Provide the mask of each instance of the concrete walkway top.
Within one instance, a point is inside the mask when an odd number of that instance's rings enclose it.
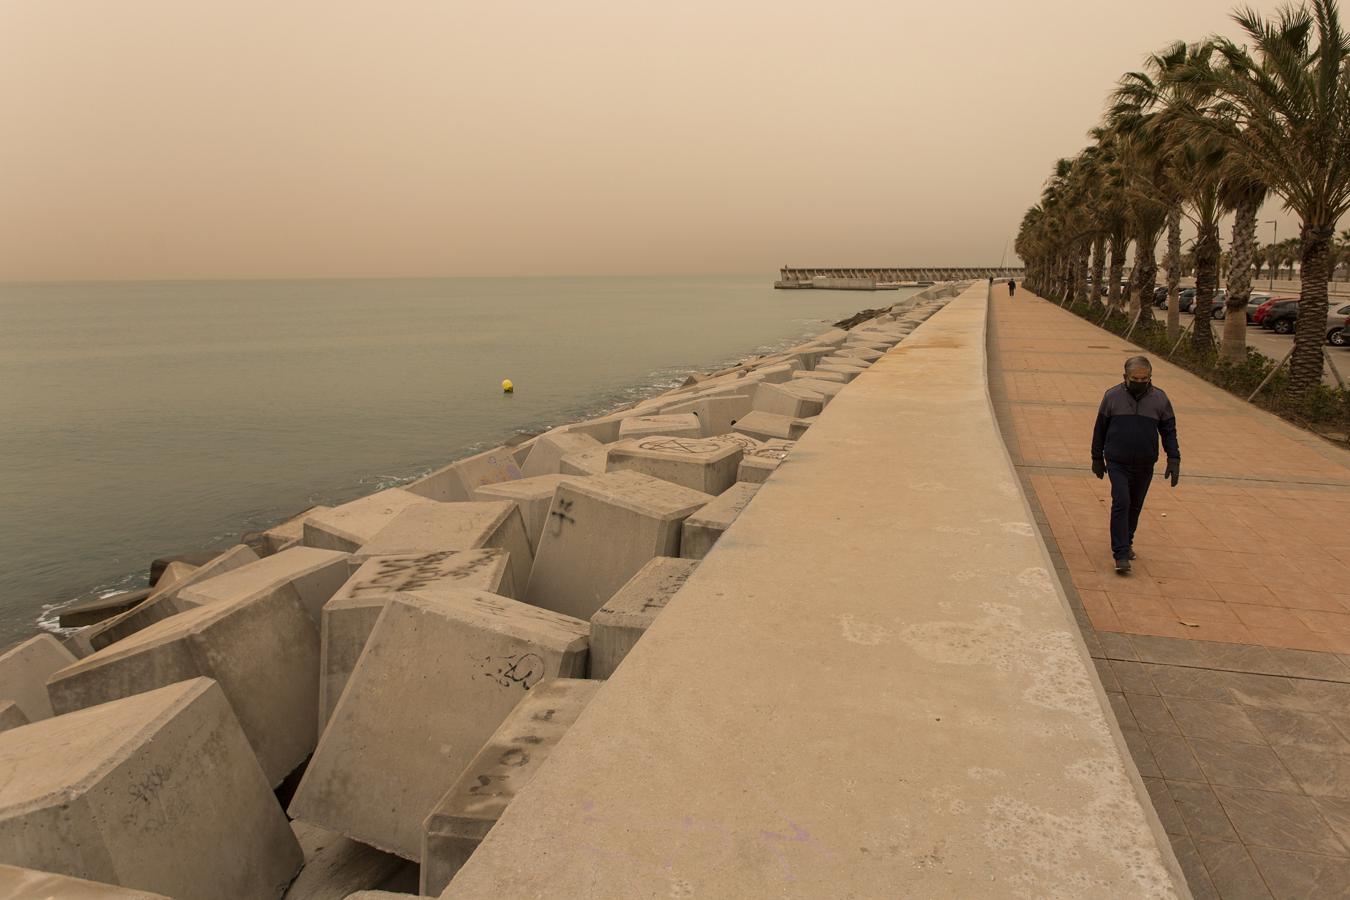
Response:
[[[843,391],[702,564],[450,885],[443,897],[1128,897],[1188,896],[1175,862],[1120,741],[1002,444],[988,398],[984,362],[986,287],[981,283],[955,300]]]

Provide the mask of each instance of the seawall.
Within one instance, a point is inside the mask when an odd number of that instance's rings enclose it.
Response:
[[[985,366],[986,286],[977,283],[842,391],[651,628],[451,884],[444,897],[571,897],[1190,896],[1116,729],[1002,443],[989,399]]]

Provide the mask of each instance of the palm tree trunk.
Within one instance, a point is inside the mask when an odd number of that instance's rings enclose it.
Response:
[[[1086,240],[1080,240],[1078,244],[1074,275],[1074,287],[1071,302],[1076,303],[1086,300],[1087,292],[1087,275],[1089,263],[1090,243]]]
[[[1217,222],[1199,226],[1196,243],[1196,293],[1193,303],[1192,347],[1203,353],[1213,347],[1212,321],[1212,302],[1217,287],[1220,247]]]
[[[1098,236],[1092,242],[1092,279],[1091,294],[1089,300],[1091,307],[1095,308],[1101,303],[1103,298],[1102,283],[1105,272],[1105,236]]]
[[[1141,234],[1136,244],[1135,288],[1136,300],[1138,304],[1137,311],[1141,321],[1153,319],[1152,302],[1157,273],[1156,248],[1159,233],[1155,230],[1150,233]]]
[[[1223,356],[1232,363],[1239,363],[1245,358],[1246,309],[1252,289],[1253,271],[1252,262],[1255,252],[1255,236],[1257,216],[1261,202],[1259,198],[1245,198],[1236,206],[1231,243],[1231,261],[1223,334]]]
[[[1169,208],[1167,215],[1167,224],[1168,238],[1166,263],[1167,273],[1167,325],[1169,337],[1175,340],[1179,334],[1179,284],[1181,277],[1181,220],[1182,212],[1180,204],[1175,204]]]
[[[1299,303],[1294,349],[1290,364],[1290,394],[1300,398],[1321,382],[1328,301],[1329,260],[1331,239],[1335,231],[1331,225],[1305,225],[1302,230],[1301,281],[1301,298]]]
[[[1113,308],[1119,308],[1121,299],[1120,285],[1123,273],[1125,245],[1127,241],[1115,239],[1111,238],[1110,253],[1109,278],[1108,291],[1108,304]]]

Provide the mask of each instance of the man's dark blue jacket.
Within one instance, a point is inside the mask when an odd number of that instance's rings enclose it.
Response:
[[[1092,439],[1092,458],[1132,466],[1150,466],[1157,461],[1159,436],[1168,459],[1180,459],[1175,416],[1170,401],[1161,389],[1153,387],[1137,401],[1122,382],[1105,392],[1097,416]]]

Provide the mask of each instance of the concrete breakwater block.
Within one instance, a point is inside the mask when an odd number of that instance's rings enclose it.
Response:
[[[781,384],[766,383],[758,386],[753,403],[755,411],[793,418],[803,418],[817,415],[823,410],[823,402],[820,395],[802,387],[797,383],[791,381]],[[744,417],[737,422],[744,422]]]
[[[794,359],[788,362],[759,367],[753,369],[753,375],[762,382],[773,383],[790,381],[792,372],[802,370],[804,368],[799,361]]]
[[[829,402],[842,391],[845,385],[842,381],[827,380],[811,378],[807,379],[794,380],[791,385],[809,391],[813,394],[820,395],[824,406],[828,406]],[[833,373],[820,373],[827,376]]]
[[[833,365],[822,361],[811,374],[815,375],[828,374],[836,374],[844,377],[847,381],[851,381],[859,375],[863,370],[855,366],[847,366]]]
[[[0,732],[30,724],[30,720],[24,712],[14,701],[0,701]]]
[[[152,588],[144,588],[133,591],[127,591],[104,597],[95,598],[61,608],[57,611],[59,627],[63,629],[81,628],[100,623],[129,610],[149,597],[156,590]]]
[[[310,508],[299,514],[267,530],[262,533],[262,546],[268,555],[274,554],[282,550],[300,543],[303,539],[304,522],[313,514],[330,510],[329,506],[319,505]]]
[[[653,436],[622,440],[611,446],[608,458],[608,472],[630,471],[636,472],[716,496],[736,483],[736,473],[742,454],[742,448],[732,442],[710,439],[664,436]]]
[[[789,416],[759,411],[754,411],[739,420],[734,427],[735,432],[749,436],[761,441],[780,440],[797,440],[809,427],[809,423],[805,423],[800,419]]]
[[[594,679],[608,679],[697,567],[700,560],[657,557],[648,562],[591,617],[590,644],[590,677]]]
[[[476,488],[474,499],[480,501],[508,501],[515,504],[523,520],[532,553],[536,550],[557,486],[565,481],[586,476],[552,474],[532,477]],[[602,451],[603,456],[607,459],[607,451]],[[508,592],[507,596],[516,596]]]
[[[704,558],[716,542],[751,501],[759,489],[761,484],[743,481],[737,484],[685,520],[683,524],[681,544],[681,554],[683,558],[696,560]]]
[[[853,356],[833,355],[822,360],[821,365],[835,367],[853,368],[860,371],[870,367],[871,363],[869,361]],[[827,371],[832,370],[836,369],[827,369]]]
[[[864,337],[856,339],[851,339],[838,351],[840,355],[853,355],[850,350],[867,350],[874,351],[882,355],[890,349],[899,340],[884,340]]]
[[[601,443],[611,443],[618,439],[622,416],[606,416],[561,426],[561,430],[571,433],[580,433],[589,435]]]
[[[555,677],[524,695],[429,813],[424,823],[419,892],[423,896],[439,896],[519,792],[532,778],[602,685],[599,681]]]
[[[75,656],[50,634],[41,634],[24,641],[6,650],[0,657],[0,702],[8,701],[15,704],[29,723],[48,718],[54,713],[47,694],[46,683],[50,675],[78,661]]]
[[[165,572],[172,563],[179,562],[195,567],[204,565],[217,555],[217,551],[209,550],[192,550],[176,554],[159,557],[152,560],[149,568],[148,585],[152,587],[158,587]]]
[[[519,462],[515,457],[513,448],[501,446],[454,462],[404,486],[405,490],[424,498],[443,502],[469,500],[477,487],[523,477]],[[532,442],[524,451],[532,449]]]
[[[195,608],[198,604],[180,600],[181,593],[191,586],[242,567],[258,560],[257,552],[240,543],[219,554],[180,581],[155,590],[144,601],[127,611],[80,632],[76,640],[84,649],[85,655],[104,648],[168,617]]]
[[[304,867],[284,895],[284,900],[343,900],[358,891],[380,887],[407,866],[407,861],[328,830],[293,820],[291,826],[304,854]]]
[[[585,675],[588,623],[484,592],[448,589],[435,593],[398,593],[388,600],[342,695],[289,808],[294,817],[329,828],[369,845],[417,862],[421,856],[422,825],[427,815],[497,727],[528,691],[549,678]]]
[[[179,601],[198,607],[209,604],[232,601],[289,588],[317,626],[322,607],[346,581],[350,574],[348,553],[296,546],[219,575],[184,587],[179,593]]]
[[[620,439],[658,435],[692,437],[702,436],[702,427],[697,417],[691,413],[675,415],[654,415],[634,416],[623,420],[620,426]]]
[[[561,475],[585,476],[604,474],[607,466],[608,447],[600,447],[594,449],[566,456],[560,460],[560,471]]]
[[[788,383],[795,383],[802,380],[811,381],[830,381],[841,384],[845,384],[850,380],[840,373],[830,372],[816,369],[808,372],[794,372],[792,381]]]
[[[134,888],[129,888],[16,866],[0,864],[0,895],[8,900],[171,900],[164,895]]]
[[[314,514],[305,521],[303,544],[309,547],[350,552],[356,551],[401,512],[413,506],[429,504],[435,501],[403,489],[390,488]]]
[[[745,454],[738,470],[738,482],[762,483],[772,474],[787,457],[794,445],[794,441],[770,440],[754,451]]]
[[[242,898],[279,898],[303,861],[300,848],[219,685],[200,677],[0,734],[0,764],[7,776],[0,780],[0,859],[5,863],[159,893],[181,900],[238,900]]]
[[[723,434],[729,431],[736,420],[752,410],[750,391],[754,390],[752,385],[746,393],[704,397],[683,401],[664,408],[664,413],[673,415],[692,414],[696,416],[701,426],[701,436],[708,437]]]
[[[320,688],[318,728],[321,733],[333,711],[389,598],[402,591],[419,591],[432,594],[447,588],[471,589],[512,597],[514,590],[507,552],[498,549],[440,551],[421,555],[379,556],[366,560],[351,578],[323,608],[321,631]]]
[[[838,351],[838,355],[861,359],[869,362],[873,362],[882,357],[884,353],[877,350],[860,347],[847,347]]]
[[[521,469],[523,477],[558,474],[562,457],[572,454],[594,449],[601,446],[601,442],[590,435],[580,432],[555,431],[542,435],[537,438],[526,462]]]
[[[61,715],[199,677],[213,678],[220,685],[271,786],[277,785],[311,753],[316,741],[319,652],[319,630],[289,585],[279,589],[234,600],[214,602],[163,620],[52,674],[47,687],[54,711]]]
[[[811,342],[826,345],[840,346],[847,338],[850,333],[843,329],[835,328],[813,337]]]
[[[523,517],[511,500],[440,503],[412,508],[401,513],[360,548],[356,555],[358,559],[379,555],[402,555],[427,553],[445,550],[500,549],[508,552],[512,578],[510,584],[512,590],[522,587],[528,582],[533,556]]]
[[[526,594],[529,603],[586,620],[650,559],[657,556],[679,556],[680,526],[686,517],[713,499],[711,495],[635,472],[614,472],[573,484],[560,484],[552,504]]]

